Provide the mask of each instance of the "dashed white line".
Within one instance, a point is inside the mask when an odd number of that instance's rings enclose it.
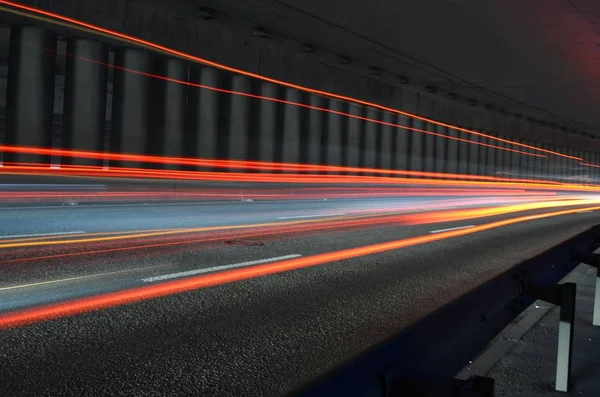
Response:
[[[152,268],[161,267],[160,266],[155,266],[129,269],[118,271],[102,273],[82,276],[73,277],[61,279],[45,281],[25,284],[3,287],[0,288],[0,291],[3,291],[19,289],[46,285],[72,281],[85,279],[92,278],[108,276],[122,273],[131,272],[139,270],[146,270]]]
[[[9,210],[36,209],[63,209],[67,208],[71,209],[78,208],[84,209],[120,207],[143,206],[157,206],[188,205],[218,205],[241,204],[246,201],[232,200],[227,201],[214,201],[192,202],[151,203],[134,203],[112,204],[89,204],[87,201],[85,205],[79,205],[75,206],[71,205],[53,205],[31,206],[16,206],[0,207],[0,211]],[[252,202],[262,204],[301,202],[319,202],[324,201],[321,199],[288,199],[284,200],[257,200]],[[356,201],[361,199],[338,199],[341,200]]]
[[[162,281],[177,278],[190,276],[212,272],[254,265],[274,262],[282,260],[297,258],[303,256],[298,254],[292,254],[290,255],[244,262],[234,264],[217,266],[213,267],[200,269],[157,276],[142,279],[140,280],[147,283],[149,282]]]
[[[464,226],[456,227],[452,228],[442,229],[431,231],[428,233],[433,234],[440,233],[449,231],[465,229],[475,227],[475,225],[467,225],[469,226]]]
[[[278,217],[277,219],[281,220],[290,219],[312,218],[316,217],[320,217],[337,216],[344,215],[347,213],[327,213],[323,214],[304,215],[298,216],[292,216]]]
[[[80,234],[87,233],[84,231],[71,231],[69,232],[62,232],[46,233],[30,234],[12,235],[4,236],[0,236],[0,239],[21,238],[34,237],[52,236],[69,235]]]

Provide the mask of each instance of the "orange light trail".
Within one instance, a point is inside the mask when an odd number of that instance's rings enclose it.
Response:
[[[336,218],[323,218],[319,220],[303,220],[284,222],[275,222],[241,225],[221,226],[194,228],[187,228],[153,231],[123,235],[99,237],[87,238],[73,238],[73,235],[67,239],[48,241],[37,241],[9,243],[0,243],[0,249],[17,248],[41,246],[61,245],[72,244],[93,243],[131,239],[174,235],[179,234],[232,230],[267,227],[281,227],[283,223],[287,225],[304,224]]]
[[[277,262],[193,277],[88,297],[70,301],[6,313],[0,316],[0,328],[5,329],[99,310],[195,290],[215,286],[286,272],[329,263],[408,247],[471,234],[523,222],[571,214],[584,210],[599,210],[600,206],[582,208],[539,214],[523,216],[489,223],[466,229],[455,230],[394,241],[347,249]]]
[[[97,232],[76,234],[60,236],[63,238],[67,238],[70,236],[76,238],[83,236],[99,236],[122,235],[126,235],[130,233],[151,232],[165,231],[174,229],[155,229],[151,230],[141,230],[137,231],[133,230],[125,231],[101,232]],[[3,243],[25,242],[36,241],[40,241],[53,240],[58,237],[55,235],[48,236],[32,237],[27,237],[4,239],[0,240]]]
[[[331,218],[328,223],[326,218],[299,221],[283,222],[278,223],[276,228],[267,228],[266,230],[254,231],[236,235],[227,235],[216,237],[206,237],[184,240],[176,240],[165,242],[113,248],[99,249],[88,251],[65,253],[15,259],[1,260],[1,264],[26,262],[96,254],[129,251],[143,249],[172,247],[193,244],[220,241],[233,238],[241,238],[264,237],[284,234],[308,232],[364,226],[368,226],[383,225],[387,223],[398,223],[402,221],[401,216],[390,216],[374,217],[371,215],[360,215],[356,216],[348,216],[336,218]],[[183,229],[178,229],[183,236],[187,233]],[[171,238],[180,238],[180,236],[172,233]],[[71,241],[65,240],[67,244]],[[155,232],[155,230],[146,232]],[[234,231],[237,229],[230,229]]]
[[[276,228],[271,228],[264,230],[236,235],[228,235],[216,237],[204,237],[200,238],[139,245],[113,248],[99,249],[88,251],[65,253],[15,259],[1,260],[0,264],[27,262],[41,260],[45,260],[87,255],[99,254],[157,248],[166,248],[193,244],[215,242],[235,238],[246,238],[274,236],[283,234],[309,232],[327,230],[337,228],[347,228],[361,226],[374,226],[373,217],[369,217],[366,221],[364,216],[356,216],[356,220],[340,221],[333,223],[320,224],[322,220],[307,221],[303,224],[295,226],[290,226],[285,224],[281,224]],[[394,221],[388,218],[387,223]],[[376,224],[386,224],[383,221]],[[314,224],[309,224],[309,222],[314,222]]]
[[[130,234],[97,237],[81,236],[71,236],[50,241],[46,240],[22,241],[9,241],[0,243],[0,249],[28,248],[43,246],[55,246],[129,240],[144,238],[171,236],[205,232],[230,231],[249,229],[272,228],[280,228],[290,226],[296,226],[300,228],[276,232],[259,233],[264,235],[348,227],[380,225],[394,223],[401,225],[416,225],[449,222],[509,214],[517,212],[571,206],[589,205],[598,203],[600,199],[565,199],[557,200],[525,203],[485,208],[448,210],[436,211],[448,206],[447,203],[408,207],[409,210],[427,210],[435,212],[427,212],[393,215],[385,215],[377,217],[365,214],[339,217],[326,217],[319,219],[239,225],[158,230],[139,232],[127,232]],[[213,237],[206,240],[194,240],[195,242],[208,241],[214,241]],[[328,222],[331,224],[321,226],[315,224]],[[135,248],[147,248],[149,245],[142,245]],[[218,239],[232,238],[230,236],[226,236]]]
[[[204,167],[228,169],[236,169],[270,171],[319,172],[354,172],[392,175],[446,178],[458,178],[467,180],[500,181],[520,182],[557,183],[552,181],[530,179],[508,178],[461,174],[430,172],[425,171],[389,170],[370,168],[292,163],[284,163],[242,160],[228,160],[193,158],[156,156],[136,154],[116,153],[62,149],[0,145],[0,152],[49,156],[60,156],[74,158],[152,163],[157,164]],[[39,163],[5,163],[4,166],[23,166],[27,165],[36,166],[44,165]],[[61,168],[85,167],[99,169],[104,167],[96,166],[81,166],[61,165]],[[170,170],[153,170],[168,172]],[[52,164],[46,164],[49,168]]]
[[[217,172],[183,171],[112,167],[108,169],[98,166],[63,166],[59,168],[51,168],[49,164],[45,166],[37,164],[32,166],[16,165],[3,165],[0,169],[0,173],[15,175],[61,176],[70,177],[90,177],[99,178],[106,177],[113,178],[117,177],[128,178],[182,180],[195,181],[285,183],[308,184],[369,184],[449,186],[455,187],[459,185],[466,187],[480,186],[490,188],[519,188],[561,191],[576,191],[599,192],[600,187],[587,185],[539,182],[533,183],[519,182],[515,179],[510,182],[490,182],[486,181],[431,179],[405,178],[376,176],[304,174],[285,174]],[[434,173],[425,174],[444,175]]]
[[[105,168],[101,166],[78,166],[64,165],[59,168],[53,168],[51,164],[25,163],[6,163],[0,167],[0,173],[32,173],[42,171],[44,175],[53,175],[70,174],[74,176],[109,176],[113,174],[125,176],[170,179],[168,178],[212,181],[227,180],[237,182],[249,182],[294,183],[311,181],[315,183],[356,182],[365,182],[377,183],[378,181],[404,183],[409,180],[413,184],[417,184],[423,181],[430,181],[444,184],[442,180],[433,180],[362,176],[353,175],[291,174],[259,174],[210,172],[148,169],[125,167],[115,167]],[[479,181],[506,182],[513,184],[523,183],[538,186],[548,186],[565,185],[552,181],[524,180],[504,178],[473,176],[465,175],[465,181],[460,182],[464,184],[471,180]],[[437,177],[446,179],[455,176],[462,179],[461,175],[412,171],[405,171],[411,176]],[[499,184],[495,186],[508,186],[505,184]],[[457,181],[452,181],[453,185]]]
[[[586,163],[581,162],[580,165],[591,167],[598,168],[600,168],[600,165],[597,165]]]
[[[179,51],[148,41],[78,20],[37,8],[10,1],[0,0],[0,4],[10,7],[1,7],[4,11],[21,15],[55,24],[66,24],[70,27],[81,30],[90,31],[96,34],[100,34],[152,49],[173,56],[253,78],[310,93],[366,106],[409,117],[423,121],[501,142],[575,160],[583,160],[582,158],[568,155],[529,145],[496,137],[468,129],[456,126],[381,105],[366,101],[294,84],[260,75],[232,67]]]

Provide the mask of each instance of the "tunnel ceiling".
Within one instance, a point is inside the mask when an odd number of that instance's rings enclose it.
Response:
[[[321,48],[348,56],[355,63],[375,66],[393,75],[410,77],[410,82],[421,86],[432,85],[443,91],[451,92],[515,112],[538,115],[558,122],[575,121],[585,130],[600,134],[600,16],[600,2],[593,0],[505,0],[501,2],[454,0],[422,0],[409,2],[388,0],[365,2],[354,0],[181,0],[185,3],[214,8],[226,16],[252,25],[261,26],[289,37],[312,43]]]

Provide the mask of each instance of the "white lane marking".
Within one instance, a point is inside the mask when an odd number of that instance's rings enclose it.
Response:
[[[32,283],[18,285],[0,288],[0,291],[4,291],[18,289],[33,287],[64,282],[66,282],[84,279],[91,278],[100,277],[140,270],[144,270],[152,268],[161,267],[162,265],[145,267],[140,268],[128,269],[119,271],[109,272],[90,275],[74,277],[67,278],[47,281]]]
[[[0,207],[0,210],[10,210],[33,209],[52,209],[67,208],[71,209],[76,208],[110,208],[114,207],[149,206],[198,205],[210,205],[233,204],[240,204],[245,203],[244,201],[234,200],[228,201],[193,202],[154,203],[134,203],[112,204],[87,204],[80,206],[72,206],[65,203],[65,205],[26,206],[18,206]],[[255,203],[264,204],[279,203],[302,202],[321,202],[321,199],[290,199],[288,200],[272,200],[252,201]],[[338,199],[341,200],[349,200],[357,201],[362,199]]]
[[[475,225],[467,225],[469,226],[464,226],[456,227],[452,228],[442,229],[431,231],[428,233],[433,234],[440,233],[449,231],[465,229],[475,227]]]
[[[217,266],[208,268],[194,270],[163,275],[140,279],[144,282],[149,282],[162,281],[177,278],[196,275],[206,273],[223,270],[260,264],[274,262],[282,260],[297,258],[303,256],[298,254],[293,254],[284,256],[244,262],[234,264]]]
[[[37,188],[42,187],[64,187],[75,188],[73,187],[91,189],[106,188],[106,185],[89,185],[67,184],[0,184],[0,189],[6,188],[25,187],[33,187]]]
[[[278,217],[277,219],[281,220],[290,219],[310,218],[316,217],[320,217],[337,216],[344,215],[347,213],[327,213],[323,214],[304,215],[300,216],[294,216]]]
[[[587,213],[591,213],[594,211],[588,210],[583,210],[585,211],[582,211],[576,212],[580,214]]]
[[[0,236],[0,239],[21,238],[32,237],[34,237],[53,236],[68,235],[80,234],[87,233],[84,231],[73,231],[69,232],[62,232],[48,233],[28,234],[16,235]]]

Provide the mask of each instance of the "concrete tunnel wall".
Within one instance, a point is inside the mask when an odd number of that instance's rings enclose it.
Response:
[[[109,46],[94,40],[68,36],[66,64],[62,85],[60,76],[47,72],[55,65],[57,36],[54,31],[28,26],[16,25],[11,28],[10,54],[6,88],[5,144],[33,146],[56,146],[74,149],[180,156],[294,162],[361,167],[516,177],[552,177],[564,180],[598,177],[600,169],[580,166],[576,161],[550,155],[546,158],[533,157],[511,151],[464,142],[464,140],[527,152],[531,150],[400,115],[282,87],[240,75],[157,55],[145,50],[122,47],[116,48],[109,54]],[[559,134],[548,129],[543,133],[537,125],[468,109],[409,89],[388,86],[356,77],[355,89],[366,95],[355,95],[385,105],[474,129],[498,137],[583,157],[587,162],[600,163],[599,153],[572,149],[583,142],[562,142]],[[311,86],[335,91],[338,84],[349,76],[332,73],[327,80],[315,73]],[[196,85],[213,87],[331,110],[327,111],[209,90]],[[47,158],[6,154],[3,161],[48,162]],[[154,74],[191,83],[191,86],[149,77],[143,73]],[[440,135],[406,130],[376,121],[406,126]],[[109,78],[105,63],[112,63],[116,68]],[[100,164],[93,160],[74,160],[76,164]],[[139,166],[131,163],[114,165]],[[264,70],[273,65],[264,63]],[[53,160],[68,163],[67,159]],[[354,85],[346,81],[344,87]]]

